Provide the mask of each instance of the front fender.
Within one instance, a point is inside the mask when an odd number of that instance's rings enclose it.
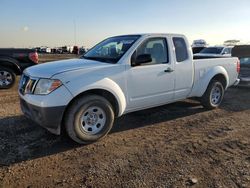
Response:
[[[126,108],[126,99],[124,94],[122,90],[119,85],[112,80],[108,78],[104,78],[97,81],[90,83],[86,83],[88,82],[87,80],[82,82],[81,83],[72,85],[73,84],[66,84],[66,86],[72,94],[75,97],[82,93],[89,91],[89,90],[98,89],[104,90],[110,92],[116,99],[119,107],[118,116],[121,116],[124,112]]]
[[[214,77],[217,75],[222,75],[225,77],[226,81],[226,88],[228,87],[229,81],[229,77],[227,72],[225,68],[221,66],[217,66],[215,67],[209,68],[201,70],[197,72],[196,71],[196,76],[193,89],[191,94],[190,97],[201,97],[205,92],[209,84],[213,77]]]

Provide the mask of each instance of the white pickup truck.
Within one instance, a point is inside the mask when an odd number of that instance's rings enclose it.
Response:
[[[101,42],[91,49],[83,56],[79,59],[75,59],[59,61],[37,65],[26,69],[23,74],[19,84],[19,92],[21,103],[21,108],[24,114],[54,134],[60,134],[63,126],[71,138],[78,143],[88,143],[93,142],[105,136],[111,129],[115,118],[127,113],[158,106],[193,97],[200,99],[202,105],[209,109],[217,108],[221,103],[225,90],[229,87],[238,83],[239,62],[237,58],[225,58],[201,60],[193,60],[193,55],[191,49],[185,36],[177,34],[142,34],[140,35],[130,35],[111,37]]]

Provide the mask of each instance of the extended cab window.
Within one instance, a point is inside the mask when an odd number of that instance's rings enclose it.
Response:
[[[148,63],[144,64],[145,65],[157,64],[168,63],[168,56],[167,43],[165,38],[154,38],[146,40],[137,50],[136,53],[137,56],[145,54],[150,54],[152,59],[152,61]]]
[[[177,62],[182,62],[188,59],[188,55],[186,43],[184,39],[180,37],[174,37],[173,40],[174,45],[175,49],[176,57]]]

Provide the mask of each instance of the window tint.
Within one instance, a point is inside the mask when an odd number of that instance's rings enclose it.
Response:
[[[173,40],[173,41],[175,48],[176,58],[177,62],[181,62],[186,60],[188,59],[188,55],[187,48],[186,44],[183,38],[178,37],[174,37]]]
[[[204,48],[204,49],[200,51],[200,53],[211,54],[221,54],[223,49],[223,47],[206,47],[208,48]]]
[[[241,58],[240,60],[240,64],[243,65],[250,65],[250,57],[246,58]]]
[[[168,57],[167,48],[166,39],[162,38],[155,38],[145,41],[137,50],[137,56],[144,54],[150,54],[152,58],[152,62],[146,64],[146,65],[151,64],[157,64],[168,63]]]

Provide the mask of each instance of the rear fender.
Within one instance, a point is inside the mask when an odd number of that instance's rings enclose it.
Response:
[[[227,72],[224,67],[220,66],[216,66],[216,67],[200,70],[201,71],[197,72],[195,80],[195,83],[192,91],[190,97],[201,97],[205,92],[211,80],[217,75],[223,75],[226,81],[226,85],[225,89],[227,89],[229,82],[229,77]]]

